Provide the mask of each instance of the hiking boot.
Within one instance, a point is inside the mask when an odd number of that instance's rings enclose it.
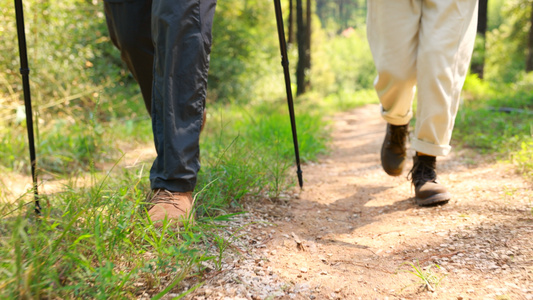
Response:
[[[171,221],[176,222],[178,226],[182,225],[183,221],[193,219],[192,213],[194,200],[192,196],[192,192],[173,192],[163,189],[155,189],[152,194],[152,196],[150,201],[153,206],[149,209],[148,214],[152,222],[158,227],[162,226],[162,222],[165,218]]]
[[[381,163],[384,170],[389,176],[398,176],[402,173],[406,158],[406,141],[408,133],[408,124],[398,126],[390,124],[387,124],[387,129],[386,134],[381,151]]]
[[[413,167],[409,174],[411,176],[412,182],[415,187],[415,201],[420,206],[431,206],[445,204],[450,200],[451,196],[445,187],[437,182],[436,165],[436,157],[432,156],[421,156],[415,155],[413,158]]]

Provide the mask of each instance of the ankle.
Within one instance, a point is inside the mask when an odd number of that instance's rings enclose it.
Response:
[[[387,124],[392,128],[396,129],[397,128],[408,128],[408,126],[409,124],[400,125],[396,125],[389,123]]]
[[[421,156],[432,157],[436,158],[436,156],[428,154],[427,154],[420,152],[417,151],[416,154],[416,156]]]

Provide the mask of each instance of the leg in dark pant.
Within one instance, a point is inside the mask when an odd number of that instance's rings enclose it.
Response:
[[[135,78],[140,84],[147,109],[151,112],[155,146],[157,154],[150,173],[151,186],[154,191],[151,201],[154,206],[148,211],[152,221],[160,221],[167,218],[175,220],[189,216],[193,202],[192,193],[195,187],[199,168],[199,137],[203,122],[207,84],[207,76],[211,43],[211,29],[217,0],[153,0],[138,0],[126,1],[114,0],[104,4],[110,35],[113,42],[120,50],[122,58]]]
[[[155,47],[154,74],[154,82],[152,94],[152,123],[157,156],[151,170],[150,177],[152,189],[163,189],[175,192],[188,192],[194,190],[200,165],[199,158],[199,134],[202,126],[207,84],[207,76],[211,43],[211,29],[216,4],[216,0],[154,0],[152,8],[152,34]]]
[[[122,59],[126,64],[129,70],[139,84],[148,113],[150,114],[151,110],[151,101],[152,93],[154,48],[151,35],[151,13],[152,0],[134,0],[132,1],[116,1],[110,2],[104,1],[104,7],[109,33],[113,44],[120,50]]]

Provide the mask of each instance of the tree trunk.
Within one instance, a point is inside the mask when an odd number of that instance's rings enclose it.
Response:
[[[477,27],[477,32],[483,36],[486,36],[487,26],[488,4],[488,0],[479,0],[478,20]]]
[[[297,95],[300,95],[306,92],[305,81],[305,60],[306,52],[305,48],[306,42],[306,28],[304,22],[302,0],[296,0],[297,29],[298,55],[298,60],[296,73],[297,89]]]
[[[310,70],[311,68],[311,46],[312,24],[312,5],[311,0],[307,0],[306,23],[306,50],[305,63],[306,70]],[[308,89],[310,86],[310,81],[308,75],[307,77],[306,84]]]
[[[479,78],[483,78],[484,74],[485,51],[486,45],[485,41],[486,41],[487,22],[488,8],[488,0],[479,0],[478,20],[477,29],[478,36],[482,39],[482,44],[475,49],[481,54],[475,58],[472,62],[471,69],[472,73],[478,74]]]
[[[340,0],[338,5],[339,9],[339,25],[341,25],[341,28],[339,28],[339,32],[341,32],[345,29],[344,12],[344,1],[342,0]]]
[[[293,0],[289,0],[289,7],[288,26],[288,42],[289,44],[293,44],[294,42],[294,19]]]
[[[326,24],[326,20],[328,16],[327,12],[326,3],[331,0],[316,0],[316,13],[323,24],[324,25]]]
[[[532,2],[530,21],[530,25],[528,41],[528,54],[526,62],[526,72],[532,72],[533,70],[533,4]]]
[[[302,0],[296,0],[297,24],[298,57],[297,72],[297,95],[300,95],[306,92],[310,87],[310,82],[308,74],[311,67],[311,31],[312,33],[311,24],[311,11],[312,7],[311,0],[306,0],[307,9],[305,17],[304,17]]]

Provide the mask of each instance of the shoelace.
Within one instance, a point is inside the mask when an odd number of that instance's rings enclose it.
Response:
[[[169,204],[173,206],[177,209],[186,214],[186,210],[180,207],[179,202],[174,199],[175,195],[176,196],[182,195],[185,196],[185,193],[173,192],[175,193],[165,190],[158,190],[153,196],[150,202],[151,202],[152,205],[161,204]]]

